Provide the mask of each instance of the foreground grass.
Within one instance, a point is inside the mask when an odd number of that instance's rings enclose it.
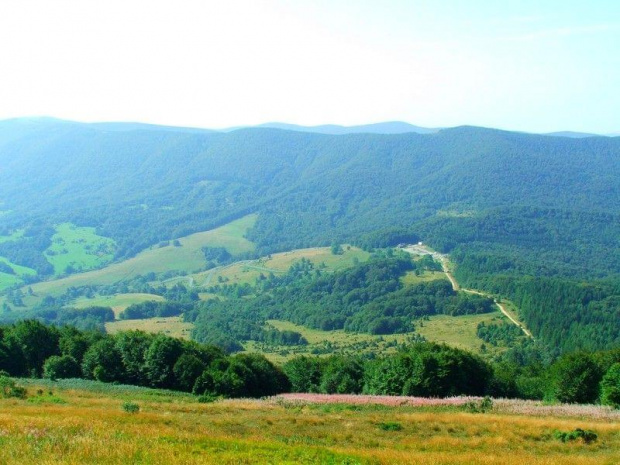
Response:
[[[461,463],[544,464],[611,464],[620,462],[620,424],[616,421],[552,416],[532,416],[498,413],[472,414],[457,408],[434,408],[333,405],[287,404],[273,401],[233,400],[199,405],[191,396],[160,391],[79,381],[66,381],[58,384],[37,381],[29,384],[28,389],[32,397],[26,400],[0,400],[0,464],[41,463],[167,464],[288,463],[352,464],[365,463],[409,464],[418,463],[449,464]],[[553,437],[554,430],[571,431],[576,428],[590,429],[598,433],[598,440],[589,446],[579,441],[564,444]],[[139,403],[140,413],[126,414],[120,407],[126,400]],[[37,396],[37,388],[45,393]]]

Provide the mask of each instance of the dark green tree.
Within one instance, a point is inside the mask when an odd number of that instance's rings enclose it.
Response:
[[[551,382],[549,388],[548,396],[555,400],[565,403],[593,403],[599,398],[599,385],[602,375],[598,366],[595,362],[590,354],[584,353],[571,353],[560,358],[551,366]]]
[[[153,339],[146,353],[144,365],[144,370],[148,380],[152,386],[164,388],[173,388],[175,384],[175,379],[173,369],[175,364],[183,352],[183,346],[180,340],[171,338],[163,335],[156,335]]]
[[[68,378],[79,378],[81,375],[81,371],[80,366],[76,360],[76,359],[68,355],[64,355],[60,356],[50,356],[45,362],[43,368],[43,377],[53,380]]]
[[[25,372],[34,377],[40,377],[42,373],[44,361],[51,356],[59,354],[59,333],[57,329],[34,320],[26,320],[16,323],[10,330],[7,338],[20,347],[24,357],[25,367]]]
[[[115,341],[116,347],[121,357],[128,383],[140,385],[148,385],[148,378],[145,371],[146,354],[153,340],[154,336],[141,331],[129,331],[122,332],[115,336]]]
[[[115,342],[112,338],[108,337],[97,342],[90,347],[85,354],[82,364],[82,372],[85,378],[106,382],[125,381],[125,373],[123,367],[121,355],[116,347]]]
[[[349,393],[360,393],[363,387],[364,371],[363,363],[358,359],[351,357],[333,356],[328,359],[322,375],[320,387],[321,392],[342,394]]]
[[[615,408],[620,408],[620,363],[616,363],[611,366],[604,376],[601,382],[601,403],[612,406]]]
[[[204,362],[194,355],[188,354],[183,354],[178,359],[173,368],[174,376],[176,380],[176,387],[181,390],[191,392],[194,385],[199,376],[203,373],[206,368],[206,366]]]
[[[322,371],[325,364],[323,360],[317,357],[300,356],[288,360],[282,367],[291,384],[291,390],[294,392],[319,392],[321,383]]]

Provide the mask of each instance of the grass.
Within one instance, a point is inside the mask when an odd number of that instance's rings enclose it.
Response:
[[[423,271],[420,275],[416,275],[414,271],[408,271],[406,275],[401,278],[401,282],[405,285],[412,285],[417,284],[422,282],[426,282],[438,280],[447,280],[445,273],[438,271]]]
[[[78,299],[71,304],[72,307],[79,308],[85,308],[95,306],[111,307],[117,318],[120,313],[128,307],[133,304],[149,301],[164,301],[165,299],[161,296],[153,294],[139,293],[131,293],[127,294],[118,294],[107,296],[97,296],[93,298],[86,298],[86,297]]]
[[[0,272],[0,291],[6,288],[23,282],[23,276],[36,275],[36,271],[30,268],[12,263],[4,257],[0,257],[0,262],[4,263],[13,269],[14,274]]]
[[[64,403],[43,402],[37,403],[14,399],[0,400],[0,463],[13,464],[33,463],[182,464],[415,464],[419,463],[448,464],[538,464],[579,465],[620,463],[620,424],[616,421],[548,415],[544,416],[500,413],[473,414],[457,409],[361,406],[335,409],[322,405],[285,405],[269,400],[228,400],[202,404],[189,395],[76,380],[54,382],[33,380],[27,383],[29,394],[35,395],[37,389],[52,390]],[[554,431],[573,431],[578,428],[594,431],[599,438],[589,445],[580,440],[563,442],[554,437]],[[139,405],[139,412],[130,415],[121,409],[127,402]]]
[[[440,343],[444,342],[449,345],[476,353],[480,353],[482,344],[485,342],[476,335],[478,323],[485,322],[486,324],[504,322],[508,320],[498,311],[490,313],[478,315],[468,315],[460,316],[438,315],[430,316],[428,320],[419,321],[416,325],[416,331],[430,341]],[[493,348],[487,345],[488,349],[492,350]]]
[[[1,272],[0,273],[0,291],[7,288],[23,282],[18,276],[12,274]]]
[[[56,275],[65,274],[68,270],[79,271],[85,271],[101,267],[112,260],[116,244],[112,239],[96,235],[94,227],[79,227],[69,223],[64,223],[56,226],[56,232],[52,237],[52,245],[44,252],[47,260],[52,264]]]
[[[193,271],[203,266],[205,262],[201,247],[206,246],[218,246],[225,247],[232,253],[238,253],[253,250],[254,245],[243,237],[244,232],[252,227],[256,219],[256,215],[249,215],[245,217],[213,230],[198,233],[179,239],[181,246],[177,247],[170,245],[163,247],[155,246],[140,253],[136,256],[123,262],[115,263],[100,269],[72,275],[65,278],[38,283],[31,286],[35,295],[23,299],[26,305],[31,306],[39,302],[47,295],[57,296],[63,294],[69,287],[102,284],[112,284],[127,278],[150,272],[163,272],[172,270]]]
[[[0,243],[11,241],[22,238],[25,230],[21,229],[13,232],[12,234],[8,235],[0,235]],[[4,213],[0,211],[0,217]]]
[[[231,265],[199,273],[192,276],[197,286],[203,287],[218,284],[218,279],[224,280],[228,284],[254,284],[261,274],[266,275],[270,272],[276,274],[287,272],[292,265],[303,258],[310,260],[317,267],[321,266],[326,272],[333,272],[352,267],[357,262],[363,262],[369,260],[370,254],[356,247],[345,245],[343,255],[332,255],[330,247],[322,247],[301,249],[269,255],[260,259],[231,264]],[[181,277],[176,280],[168,281],[166,285],[172,285],[179,281],[187,281],[188,277]]]
[[[160,317],[154,318],[135,320],[122,320],[105,323],[106,332],[112,334],[122,331],[135,330],[139,330],[151,333],[162,333],[168,336],[179,338],[189,339],[193,324],[184,322],[181,317]]]
[[[361,333],[349,333],[342,330],[326,331],[312,329],[282,320],[268,320],[268,324],[280,330],[289,330],[298,332],[304,336],[309,344],[305,346],[280,346],[268,345],[251,341],[244,344],[245,351],[262,353],[275,363],[282,363],[291,358],[300,355],[318,355],[347,354],[352,355],[362,353],[372,352],[378,355],[394,352],[397,344],[406,343],[412,334],[399,334],[379,336]]]
[[[268,320],[269,324],[280,330],[288,330],[298,332],[304,336],[309,344],[305,346],[285,346],[269,345],[252,341],[247,342],[243,345],[246,351],[263,353],[269,359],[277,363],[282,363],[291,358],[300,355],[356,354],[370,352],[380,355],[394,352],[398,345],[408,342],[412,337],[414,333],[386,335],[380,336],[361,333],[350,333],[342,330],[326,331],[308,328],[285,321],[279,320]],[[430,341],[446,344],[480,354],[481,345],[485,342],[476,335],[477,327],[480,322],[490,323],[505,322],[505,318],[499,311],[487,314],[459,316],[435,315],[426,320],[416,322],[416,332]],[[504,349],[494,347],[487,344],[486,352],[493,353]]]

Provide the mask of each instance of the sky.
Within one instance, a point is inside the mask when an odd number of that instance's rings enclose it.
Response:
[[[533,132],[572,131],[611,133],[620,132],[620,1],[415,0],[316,0],[312,1],[254,0],[174,0],[1,0],[0,5],[0,119],[28,116],[48,116],[81,121],[134,121],[169,125],[215,128],[275,122],[309,125],[328,124],[354,125],[388,121],[404,121],[427,128],[472,125]]]

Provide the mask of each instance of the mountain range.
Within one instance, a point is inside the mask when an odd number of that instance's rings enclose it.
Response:
[[[35,269],[42,280],[52,272],[42,252],[50,246],[54,225],[65,223],[95,227],[98,234],[114,240],[116,260],[130,257],[154,244],[218,226],[253,212],[259,218],[248,234],[260,254],[349,241],[367,248],[388,246],[398,242],[423,240],[440,251],[451,253],[461,279],[482,288],[520,295],[521,284],[502,284],[496,279],[555,279],[615,283],[620,273],[620,139],[604,137],[553,137],[465,126],[420,133],[397,122],[352,130],[328,126],[310,132],[269,127],[243,128],[226,132],[125,123],[84,124],[50,119],[19,119],[0,122],[0,238],[0,255],[11,263]],[[529,321],[534,332],[540,334],[549,322],[539,321]],[[620,325],[615,324],[605,341],[620,337]],[[612,298],[616,291],[608,290],[592,294]]]

